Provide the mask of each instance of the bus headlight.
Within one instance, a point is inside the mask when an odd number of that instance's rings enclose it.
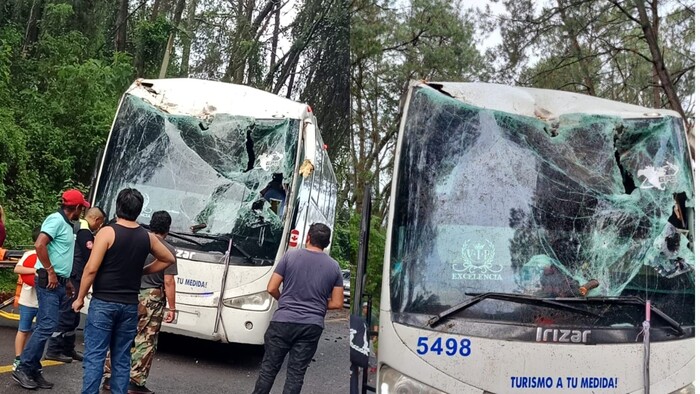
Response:
[[[678,390],[672,392],[671,394],[690,394],[695,392],[694,385],[694,383],[691,383],[691,384],[684,387]]]
[[[379,373],[379,380],[380,384],[379,389],[379,394],[408,394],[412,393],[431,394],[445,394],[445,393],[406,376],[391,368],[383,365]]]
[[[272,298],[267,291],[242,296],[229,298],[223,300],[223,304],[228,307],[245,310],[258,311],[264,311],[269,310],[272,304]]]

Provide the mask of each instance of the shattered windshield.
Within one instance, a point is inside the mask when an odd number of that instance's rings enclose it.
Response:
[[[552,124],[538,119],[474,107],[429,88],[416,88],[407,111],[398,167],[391,245],[391,302],[394,312],[435,315],[467,299],[466,293],[497,292],[545,297],[601,297],[636,296],[651,300],[652,304],[683,325],[694,325],[694,257],[692,238],[694,196],[690,160],[681,123],[676,118],[631,119],[583,114],[566,114]],[[456,317],[535,323],[542,318],[542,308],[509,302],[487,300],[459,313]],[[609,314],[597,324],[635,324],[643,319],[643,309],[631,306],[626,313]],[[590,315],[567,315],[567,320],[592,325]]]
[[[232,235],[234,243],[253,257],[265,260],[274,260],[280,243],[283,224],[282,219],[288,183],[292,176],[296,153],[299,121],[290,119],[256,119],[248,117],[218,114],[205,118],[169,114],[131,95],[126,95],[115,121],[96,195],[96,204],[104,208],[110,218],[115,216],[116,195],[123,187],[134,187],[144,195],[144,206],[138,221],[147,225],[153,212],[163,210],[169,212],[172,218],[170,242],[191,249],[224,253],[228,248],[228,240]]]

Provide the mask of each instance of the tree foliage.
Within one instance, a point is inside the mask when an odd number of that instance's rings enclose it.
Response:
[[[247,84],[279,93],[296,100],[310,100],[319,116],[320,129],[330,138],[349,126],[347,110],[339,108],[347,104],[347,78],[337,78],[329,85],[327,66],[347,77],[349,32],[345,3],[338,0],[295,1],[287,0],[198,1],[194,0],[120,0],[112,2],[35,0],[9,1],[0,0],[0,170],[0,202],[8,214],[8,246],[28,245],[32,227],[38,226],[46,215],[57,208],[60,192],[67,187],[77,187],[87,193],[92,179],[96,157],[105,143],[121,95],[135,78],[157,78],[162,71],[166,77],[195,77]]]
[[[352,273],[351,289],[354,289],[356,268],[358,253],[361,215],[353,210],[344,209],[337,215],[331,254],[344,269],[349,268]],[[365,293],[371,295],[374,303],[378,304],[381,292],[381,284],[384,254],[384,247],[386,240],[386,231],[382,224],[382,219],[374,215],[371,219],[370,236],[368,247],[368,260],[365,287]]]
[[[380,218],[385,217],[388,207],[389,185],[388,178],[393,165],[393,155],[400,118],[400,100],[411,79],[463,81],[484,79],[483,57],[478,52],[469,15],[462,10],[462,4],[452,0],[414,0],[401,4],[390,1],[374,2],[370,0],[361,0],[356,3],[352,14],[351,67],[352,126],[347,146],[339,160],[352,170],[344,174],[340,192],[340,200],[345,207],[359,211],[365,183],[370,182],[376,201],[376,212]]]
[[[499,27],[503,40],[502,44],[490,50],[490,58],[500,65],[496,73],[500,80],[530,86],[572,91],[648,107],[673,109],[681,114],[689,128],[693,125],[694,111],[694,4],[675,0],[556,0],[545,2],[538,8],[533,1],[502,0],[506,13],[495,19],[491,28]]]
[[[96,153],[104,143],[120,93],[131,81],[133,72],[129,55],[114,52],[110,57],[93,57],[90,48],[90,38],[80,31],[71,28],[77,17],[70,4],[46,3],[37,24],[38,35],[36,41],[28,42],[21,24],[14,21],[4,24],[0,30],[3,64],[0,88],[3,105],[0,112],[0,163],[2,182],[0,198],[6,209],[8,220],[8,242],[10,246],[30,243],[31,228],[40,224],[44,216],[56,207],[60,190],[69,185],[85,190],[89,184]]]

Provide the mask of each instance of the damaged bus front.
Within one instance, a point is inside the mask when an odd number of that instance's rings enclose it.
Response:
[[[163,331],[225,342],[261,344],[275,304],[266,291],[266,286],[275,263],[288,247],[303,247],[302,237],[312,221],[322,222],[333,228],[336,183],[311,109],[305,105],[245,86],[189,79],[139,80],[124,95],[114,122],[96,181],[94,204],[103,208],[110,218],[114,217],[116,196],[123,187],[137,188],[144,196],[144,207],[137,221],[147,226],[154,211],[167,211],[173,219],[168,240],[177,250],[178,269],[176,292],[177,320],[171,324],[164,324]]]
[[[466,393],[565,392],[683,393],[691,391],[694,373],[694,197],[692,165],[683,124],[675,112],[650,109],[572,93],[486,84],[447,83],[437,84],[412,83],[406,99],[395,161],[381,307],[378,388],[380,392]]]

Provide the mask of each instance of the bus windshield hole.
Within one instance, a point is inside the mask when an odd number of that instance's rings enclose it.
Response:
[[[254,168],[255,158],[254,146],[254,142],[252,138],[252,131],[248,129],[247,133],[246,142],[246,149],[248,157],[248,162],[246,170],[243,172],[248,172]]]

